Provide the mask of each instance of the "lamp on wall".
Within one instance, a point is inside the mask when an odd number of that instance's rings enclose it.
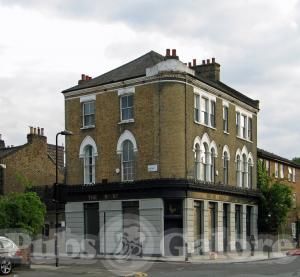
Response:
[[[74,134],[71,131],[65,130],[56,134],[56,163],[55,161],[56,167],[56,171],[54,188],[54,192],[55,210],[55,264],[57,268],[59,265],[58,244],[58,214],[57,210],[58,200],[57,190],[58,182],[58,136],[61,135],[66,136],[70,136]]]

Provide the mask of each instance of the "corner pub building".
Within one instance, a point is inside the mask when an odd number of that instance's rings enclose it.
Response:
[[[143,256],[165,256],[204,255],[214,252],[220,253],[246,249],[250,236],[257,237],[257,202],[259,194],[256,188],[257,138],[257,114],[259,110],[259,102],[251,99],[220,81],[220,65],[213,59],[203,60],[200,65],[194,60],[187,64],[180,61],[175,49],[167,49],[165,56],[152,51],[128,63],[95,78],[83,75],[76,86],[63,91],[65,102],[65,127],[76,135],[66,137],[66,225],[69,237],[74,236],[83,239],[93,235],[96,240],[95,246],[99,254],[116,254],[124,252],[124,239],[138,245]]]

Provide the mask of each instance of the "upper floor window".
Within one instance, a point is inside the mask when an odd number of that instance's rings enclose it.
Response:
[[[241,162],[240,155],[237,155],[236,160],[236,182],[238,187],[242,186],[241,185]]]
[[[196,122],[200,122],[200,95],[196,94],[194,96],[194,119]]]
[[[237,136],[240,136],[240,113],[236,112],[236,130]]]
[[[215,109],[216,105],[215,101],[211,100],[210,115],[210,119],[211,127],[216,127],[216,122]]]
[[[208,114],[209,116],[208,110],[209,112],[209,100],[207,98],[203,97],[201,99],[201,107],[202,123],[206,125],[210,124],[209,123],[208,120],[209,122],[209,118]]]
[[[251,116],[246,113],[247,112],[243,113],[241,111],[237,111],[236,114],[236,133],[238,137],[248,140],[252,141],[253,139],[253,134],[252,136],[253,130],[253,122]]]
[[[296,182],[296,171],[294,167],[292,170],[292,181],[295,182]]]
[[[283,164],[280,164],[280,178],[284,178],[284,168]]]
[[[269,160],[265,160],[265,168],[268,174],[269,177],[270,175],[270,164]]]
[[[249,188],[253,188],[253,162],[249,157],[248,162],[248,186]]]
[[[252,124],[252,118],[248,118],[248,138],[251,142],[253,140],[252,129],[253,129]]]
[[[243,162],[242,169],[242,187],[248,187],[248,163],[246,154],[243,154],[242,157],[242,164]]]
[[[292,170],[292,168],[290,167],[288,167],[288,181],[290,181],[291,182],[293,177]]]
[[[86,184],[90,184],[95,183],[95,155],[93,147],[91,145],[87,145],[84,149],[84,183]]]
[[[129,94],[131,95],[125,95],[121,96],[120,100],[121,114],[121,121],[124,121],[133,119],[133,94]]]
[[[278,178],[279,176],[278,163],[275,163],[275,178]]]
[[[83,161],[83,180],[84,184],[90,184],[95,183],[95,168],[96,158],[98,155],[96,142],[89,136],[86,136],[80,145],[79,156]]]
[[[228,133],[228,108],[227,106],[223,106],[223,131]]]
[[[95,101],[90,101],[88,102],[84,102],[83,105],[83,127],[91,127],[95,125]]]
[[[223,149],[223,184],[226,185],[228,184],[229,174],[229,158],[230,160],[229,154],[229,150],[227,145],[225,145]]]
[[[122,181],[133,181],[134,179],[134,170],[135,172],[134,163],[134,156],[133,143],[129,140],[125,140],[122,145]]]
[[[195,147],[195,176],[197,180],[200,180],[200,174],[201,160],[201,156],[200,145],[197,143]]]
[[[215,183],[215,179],[216,167],[216,155],[215,150],[213,147],[211,150],[211,172],[210,174],[211,178],[211,182],[214,183]]]

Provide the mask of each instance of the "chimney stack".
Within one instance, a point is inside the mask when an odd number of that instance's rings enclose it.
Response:
[[[166,51],[165,60],[170,59],[176,59],[178,60],[179,58],[176,53],[176,49],[171,49],[173,50],[169,49],[166,49]]]
[[[212,58],[210,62],[210,59],[204,60],[202,60],[202,64],[200,65],[196,65],[195,70],[196,75],[209,79],[213,81],[220,81],[220,64],[216,63],[215,58]]]
[[[81,74],[81,78],[78,82],[78,84],[81,84],[92,79],[92,77],[89,77],[91,76],[85,74]]]
[[[196,66],[197,62],[196,64],[196,59],[193,59],[193,67],[197,67]]]
[[[166,49],[166,57],[169,57],[170,55],[170,49]]]
[[[2,140],[2,134],[0,134],[0,149],[6,148],[5,147],[5,142],[6,141]]]
[[[46,142],[47,140],[45,136],[44,135],[44,128],[36,127],[34,127],[30,126],[29,129],[29,134],[27,135],[27,139],[28,143],[32,143],[35,140],[41,139],[45,141]]]

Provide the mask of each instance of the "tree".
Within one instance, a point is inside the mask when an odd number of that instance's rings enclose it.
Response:
[[[277,232],[281,224],[282,224],[286,221],[288,213],[292,207],[293,198],[292,197],[292,189],[288,186],[276,179],[269,177],[266,170],[261,161],[258,161],[258,187],[262,193],[262,197],[260,199],[258,207],[258,211],[259,215],[258,220],[258,227],[260,232],[274,233]]]
[[[295,157],[291,160],[294,162],[300,165],[300,157]]]
[[[36,235],[41,231],[44,224],[44,220],[46,212],[46,207],[41,201],[38,195],[34,192],[27,192],[23,193],[12,193],[5,196],[0,196],[0,228],[14,228],[14,229],[18,228],[22,229],[26,231],[31,235]]]

